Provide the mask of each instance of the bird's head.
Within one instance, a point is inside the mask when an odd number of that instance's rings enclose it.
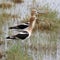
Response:
[[[36,9],[32,9],[31,12],[31,16],[35,16],[37,13]]]

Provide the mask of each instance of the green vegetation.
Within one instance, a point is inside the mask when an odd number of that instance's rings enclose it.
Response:
[[[46,8],[45,11],[46,9],[46,13],[44,14],[38,14],[38,21],[37,19],[40,30],[42,25],[43,30],[56,31],[59,29],[60,25],[60,19],[56,17],[58,17],[58,12],[55,10],[49,9],[51,8]],[[45,24],[42,23],[45,22]]]
[[[15,44],[7,53],[7,60],[32,60],[32,59],[30,56],[29,57],[27,53],[26,55],[24,51],[23,53],[23,50],[21,46],[20,45],[20,44],[15,45],[17,44]]]

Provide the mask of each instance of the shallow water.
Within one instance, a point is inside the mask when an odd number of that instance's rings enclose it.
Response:
[[[20,40],[21,45],[24,53],[26,53],[30,56],[32,56],[33,60],[60,60],[60,40],[59,42],[60,38],[60,34],[56,34],[54,31],[53,33],[49,32],[49,33],[39,31],[41,32],[39,32],[37,31],[36,33],[32,34],[32,36],[28,39],[24,41],[22,41]],[[10,26],[19,24],[21,20],[25,17],[25,15],[29,14],[30,9],[29,11],[30,7],[27,8],[26,6],[29,5],[29,7],[31,3],[32,4],[31,2],[33,1],[30,2],[27,0],[26,1],[23,5],[22,3],[21,6],[19,4],[14,7],[16,8],[13,8],[5,10],[5,12],[14,14],[18,14],[20,16],[21,13],[21,19],[17,18],[18,19],[11,19],[11,21],[7,22],[6,23],[3,27],[3,32],[4,30],[3,36],[1,37],[5,42],[5,44],[1,45],[0,48],[1,50],[6,51],[10,49],[13,45],[17,43],[17,41],[7,41],[5,38],[6,36],[15,34],[17,32],[13,30],[11,31],[9,31],[8,28]],[[30,4],[26,4],[27,2]],[[25,7],[23,7],[24,5],[25,4]],[[1,59],[4,60],[4,59],[5,58]],[[54,2],[56,3],[55,0]],[[41,1],[40,3],[42,4]],[[28,12],[27,10],[28,8]]]

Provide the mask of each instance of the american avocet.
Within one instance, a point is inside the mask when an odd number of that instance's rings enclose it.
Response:
[[[31,18],[28,20],[30,20],[30,24],[28,28],[27,28],[22,31],[21,31],[17,34],[12,36],[8,36],[7,39],[14,39],[18,38],[23,40],[30,37],[33,29],[35,25],[36,19],[36,10],[34,8],[31,13]]]

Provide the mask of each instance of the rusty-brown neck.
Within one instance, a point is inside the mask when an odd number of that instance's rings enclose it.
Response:
[[[30,30],[32,31],[35,25],[36,20],[36,16],[31,16],[30,20],[30,24],[29,29]]]

